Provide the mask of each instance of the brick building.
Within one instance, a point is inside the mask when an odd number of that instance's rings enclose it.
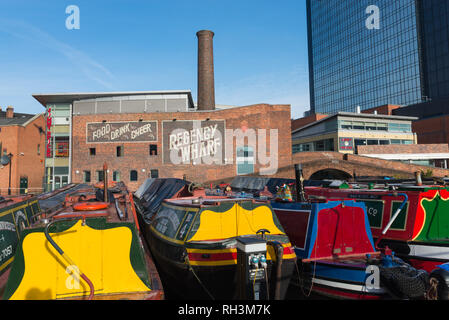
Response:
[[[69,120],[71,129],[69,151],[65,158],[70,158],[67,183],[96,182],[104,179],[101,169],[104,162],[108,164],[109,172],[108,181],[124,181],[131,190],[135,190],[149,177],[174,177],[202,183],[214,183],[233,176],[248,174],[274,174],[277,167],[289,166],[291,162],[290,105],[261,104],[224,109],[198,110],[193,106],[189,91],[168,92],[132,92],[112,93],[35,95],[35,98],[55,112],[59,106],[69,105],[72,111]],[[53,160],[52,156],[46,160]]]
[[[270,156],[270,139],[278,139],[279,146],[274,155],[278,166],[289,165],[291,160],[290,137],[288,131],[281,129],[289,122],[290,106],[256,105],[225,110],[197,112],[177,112],[125,114],[108,114],[73,116],[73,144],[77,146],[72,152],[72,182],[84,182],[88,174],[93,182],[102,179],[99,169],[103,163],[107,161],[110,172],[109,180],[122,180],[132,189],[136,189],[149,177],[164,177],[185,178],[190,181],[206,183],[214,182],[237,175],[256,173],[265,167],[257,159],[258,153],[264,146],[257,140],[255,145],[249,142],[237,147],[236,129],[249,134],[263,130],[267,135],[267,149],[265,155]],[[218,146],[209,147],[218,154],[221,150],[222,155],[218,157],[216,163],[207,164],[204,156],[194,157],[194,146],[200,147],[199,143],[192,142],[193,135],[187,145],[182,141],[179,163],[171,160],[169,150],[171,142],[168,137],[177,132],[188,133],[190,128],[198,126],[198,131],[208,127],[209,123],[223,126],[215,136],[218,141]],[[101,124],[101,128],[110,123],[123,124],[122,128],[131,123],[138,125],[140,123],[153,125],[154,140],[141,142],[125,141],[116,143],[88,142],[89,125],[93,123]],[[191,156],[186,160],[181,151],[187,147]],[[211,139],[204,138],[203,142],[207,149]],[[279,137],[269,136],[273,129]]]
[[[357,154],[373,158],[378,158],[386,160],[395,160],[407,163],[443,168],[448,168],[449,150],[448,144],[414,144],[410,145],[373,145],[359,146]]]
[[[413,122],[413,131],[417,133],[418,144],[428,144],[449,143],[449,133],[448,129],[449,121],[449,98],[441,98],[400,108],[393,110],[393,113],[397,115],[404,115],[417,117],[418,119]]]
[[[215,183],[237,175],[257,174],[274,175],[277,169],[291,164],[291,114],[289,105],[276,105],[260,104],[236,107],[215,105],[213,51],[212,41],[214,33],[207,30],[197,32],[198,42],[198,104],[194,105],[190,90],[166,91],[75,93],[49,94],[39,94],[33,95],[47,110],[46,178],[46,190],[52,190],[71,182],[83,182],[92,183],[105,180],[101,169],[104,163],[108,164],[108,181],[124,181],[131,190],[135,190],[149,177],[175,177],[201,183]]]
[[[7,195],[10,188],[10,194],[38,193],[42,192],[42,182],[44,174],[44,159],[45,155],[44,151],[45,143],[45,120],[43,114],[32,115],[34,114],[15,113],[13,107],[9,106],[5,111],[0,110],[0,146],[1,156],[5,159],[10,158],[9,164],[0,165],[0,195]],[[11,176],[11,184],[9,181]]]

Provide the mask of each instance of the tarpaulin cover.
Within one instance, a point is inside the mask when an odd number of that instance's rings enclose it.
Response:
[[[238,191],[253,192],[262,191],[266,185],[268,189],[273,195],[277,192],[277,188],[285,184],[295,184],[295,179],[277,178],[267,178],[257,177],[241,176],[233,179],[230,185],[233,191]],[[325,186],[329,185],[333,181],[318,181],[306,180],[303,182],[304,186]]]
[[[44,212],[48,210],[53,210],[57,209],[62,206],[62,205],[65,200],[66,195],[80,189],[85,188],[89,185],[86,184],[77,184],[77,185],[62,192],[58,193],[53,196],[46,199],[39,199],[39,205],[42,211]],[[38,197],[41,198],[47,195],[52,192],[47,192],[49,193],[42,194]]]
[[[173,178],[149,178],[144,182],[134,194],[140,212],[147,222],[157,212],[163,200],[171,198],[185,186],[190,184],[190,182],[184,180]]]

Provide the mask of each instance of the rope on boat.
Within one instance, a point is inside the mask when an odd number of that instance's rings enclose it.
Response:
[[[389,267],[379,266],[380,272],[380,283],[384,286],[392,293],[396,296],[408,299],[413,298],[423,298],[428,290],[429,283],[429,276],[427,272],[423,270],[417,270],[407,263],[396,257],[392,261],[397,264],[397,266]]]
[[[307,298],[310,297],[310,296],[312,292],[314,281],[316,274],[316,266],[317,262],[316,258],[317,252],[317,248],[315,248],[315,252],[314,261],[313,270],[309,292],[306,294],[304,291],[304,279],[301,275],[299,271],[297,263],[297,259],[295,260],[295,264],[298,275],[298,283],[301,289],[302,294]],[[316,239],[318,240],[318,236],[319,228],[317,227],[316,235]],[[318,222],[318,218],[317,216],[317,220]]]
[[[209,296],[212,300],[215,300],[213,296],[205,286],[200,279],[196,274],[191,265],[188,256],[188,254],[187,253],[185,257],[185,261],[188,265],[189,269],[189,271],[191,271],[194,276],[198,281],[201,286]]]
[[[439,282],[436,278],[432,277],[430,280],[430,287],[427,292],[426,295],[426,299],[429,300],[438,300],[438,288]]]
[[[267,267],[264,268],[265,274],[266,290],[267,296],[267,300],[269,300],[270,299],[269,292],[268,275],[267,274]],[[254,292],[254,287],[253,290]]]

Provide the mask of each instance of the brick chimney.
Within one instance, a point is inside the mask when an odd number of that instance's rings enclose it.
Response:
[[[196,33],[198,40],[198,110],[215,110],[214,76],[213,49],[213,40],[214,32],[207,30],[202,30]]]
[[[6,110],[6,118],[13,118],[14,114],[14,110],[12,106],[8,106]]]

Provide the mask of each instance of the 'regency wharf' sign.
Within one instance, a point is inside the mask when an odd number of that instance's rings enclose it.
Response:
[[[136,122],[118,122],[96,123],[86,123],[86,137],[87,143],[125,142],[156,142],[158,134],[157,130],[157,121],[140,121]]]
[[[194,120],[180,121],[162,121],[163,139],[163,163],[180,164],[198,164],[202,163],[211,164],[224,164],[225,144],[224,140],[225,134],[225,120],[210,120],[206,121]]]

